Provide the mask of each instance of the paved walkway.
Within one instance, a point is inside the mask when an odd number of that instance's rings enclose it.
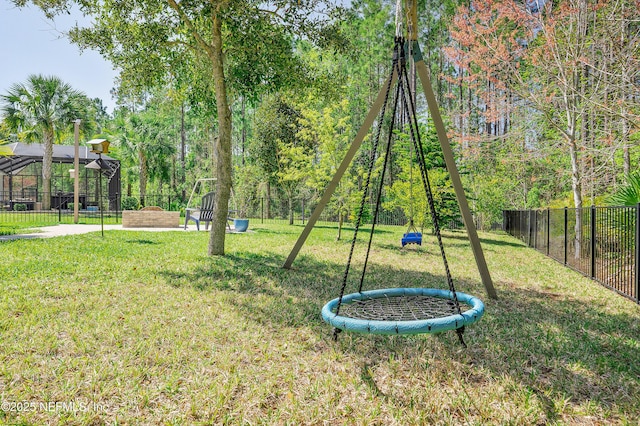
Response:
[[[92,232],[101,232],[101,225],[71,224],[59,224],[57,225],[30,229],[34,233],[8,235],[0,236],[0,241],[4,241],[22,239],[48,238],[60,236],[82,234]],[[131,231],[149,231],[153,232],[172,231],[180,231],[185,232],[183,226],[176,228],[125,228],[124,230]],[[104,225],[104,230],[123,230],[122,225]],[[186,231],[196,231],[195,225],[188,226]],[[205,232],[203,229],[201,232]]]
[[[24,239],[49,238],[61,236],[82,234],[92,232],[101,232],[101,225],[73,224],[59,224],[57,225],[29,229],[33,233],[6,235],[0,236],[0,242],[13,240]],[[174,231],[189,232],[197,231],[196,225],[188,225],[185,231],[184,225],[172,228],[123,228],[121,224],[116,225],[104,225],[104,230],[118,230],[135,231],[158,232]],[[226,233],[236,233],[233,228],[226,228]],[[203,228],[198,232],[209,232]],[[253,233],[253,230],[247,230],[246,233]]]

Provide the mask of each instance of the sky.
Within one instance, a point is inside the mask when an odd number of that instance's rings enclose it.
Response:
[[[113,112],[115,103],[110,94],[117,73],[109,62],[102,58],[97,52],[89,50],[81,51],[77,46],[70,43],[62,34],[78,22],[87,22],[80,13],[57,17],[52,21],[47,19],[39,9],[33,6],[18,9],[8,0],[0,0],[0,94],[5,94],[11,85],[25,82],[28,76],[32,74],[55,75],[76,89],[82,91],[90,98],[101,98],[109,113]]]

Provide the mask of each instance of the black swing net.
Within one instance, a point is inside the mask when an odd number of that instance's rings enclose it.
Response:
[[[406,334],[431,333],[455,329],[463,346],[462,334],[466,325],[476,321],[483,315],[484,307],[480,300],[464,293],[456,292],[445,253],[432,191],[428,177],[423,144],[420,136],[416,112],[415,98],[412,94],[405,53],[405,40],[400,36],[395,38],[392,72],[386,82],[386,93],[373,137],[367,172],[351,245],[339,297],[326,304],[322,311],[323,319],[335,327],[335,338],[340,330],[380,334]],[[396,130],[409,133],[413,151],[416,155],[422,186],[426,194],[434,232],[438,243],[445,270],[448,290],[428,288],[398,288],[363,291],[364,280],[381,203],[384,179],[394,140],[397,136]],[[357,293],[344,295],[349,280],[354,252],[367,201],[376,163],[381,160],[382,164],[377,179],[377,187],[372,188],[375,204],[362,270],[360,274]],[[389,127],[386,135],[386,143],[381,144],[380,139],[385,122]],[[384,119],[390,106],[390,119]],[[470,307],[463,312],[461,304]]]

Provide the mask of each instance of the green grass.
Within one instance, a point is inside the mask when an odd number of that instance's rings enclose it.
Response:
[[[0,223],[0,236],[5,235],[10,235],[27,233],[31,233],[36,232],[31,228],[37,228],[39,227],[51,225],[50,223],[43,221],[16,222],[15,222],[4,221]]]
[[[504,234],[480,234],[499,300],[487,299],[479,277],[464,233],[446,233],[445,245],[457,289],[483,298],[487,310],[482,320],[466,329],[467,350],[461,347],[454,332],[432,335],[386,337],[341,333],[337,342],[332,341],[332,329],[319,318],[322,305],[338,295],[349,246],[350,231],[344,241],[335,242],[336,229],[321,226],[313,231],[291,271],[280,268],[302,228],[277,225],[252,225],[253,233],[227,235],[227,257],[206,257],[208,233],[110,231],[76,236],[0,243],[3,255],[0,270],[0,397],[4,403],[23,401],[36,406],[32,411],[0,410],[0,423],[19,424],[385,424],[409,425],[428,424],[638,424],[640,417],[640,306],[567,269]],[[432,237],[426,234],[423,248],[399,249],[403,228],[381,227],[375,239],[365,287],[429,286],[446,287],[440,255]],[[67,403],[49,410],[51,402]]]
[[[0,235],[10,235],[28,233],[34,233],[32,228],[36,228],[61,224],[74,224],[73,216],[66,213],[59,216],[56,211],[46,212],[29,213],[21,212],[0,212]],[[101,219],[98,213],[91,216],[82,213],[79,217],[79,224],[101,224]],[[109,213],[104,215],[103,220],[104,224],[116,224],[121,223],[121,214],[117,217],[113,214]]]

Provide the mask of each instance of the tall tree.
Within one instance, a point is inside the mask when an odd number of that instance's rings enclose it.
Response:
[[[74,89],[56,76],[30,75],[25,82],[12,85],[6,94],[1,96],[2,105],[1,109],[8,127],[19,133],[24,140],[32,142],[42,142],[44,146],[44,152],[42,169],[43,187],[42,207],[46,210],[50,209],[51,197],[51,184],[53,145],[55,140],[59,138],[61,134],[71,129],[76,118],[82,120],[82,129],[85,133],[91,129],[92,123],[90,116],[89,100],[82,92]]]
[[[543,114],[546,126],[562,137],[564,150],[570,161],[571,171],[571,183],[574,205],[578,209],[583,206],[584,161],[582,157],[592,146],[595,111],[604,108],[600,91],[605,74],[595,66],[603,60],[602,50],[593,49],[595,21],[600,9],[614,2],[605,1],[596,3],[585,0],[569,0],[523,3],[512,0],[488,0],[459,8],[451,29],[452,37],[459,44],[449,55],[456,60],[458,66],[469,70],[467,81],[487,81],[480,89],[480,96],[490,109],[496,104],[496,96],[515,95],[518,101],[509,104],[523,103]],[[582,230],[581,215],[576,215],[576,256],[580,255],[580,239]],[[487,133],[495,135],[493,124],[487,120]]]
[[[309,142],[316,150],[313,167],[309,171],[309,178],[306,183],[319,195],[321,195],[341,164],[353,138],[353,130],[351,124],[351,106],[347,99],[322,107],[313,96],[309,96],[301,110],[301,129],[298,134],[301,139]],[[326,210],[338,216],[338,227],[337,240],[340,240],[343,222],[351,210],[349,203],[355,190],[355,180],[353,175],[341,179]]]
[[[207,73],[199,73],[198,78],[212,82],[206,86],[207,93],[215,93],[215,111],[217,115],[217,136],[214,150],[216,159],[217,187],[211,234],[208,250],[210,255],[224,255],[224,247],[226,219],[232,181],[232,126],[230,104],[234,95],[249,92],[253,96],[261,90],[277,87],[294,79],[302,68],[292,54],[291,33],[296,32],[315,33],[315,23],[325,18],[325,14],[313,13],[321,5],[321,0],[282,0],[270,2],[255,0],[229,0],[210,2],[191,0],[136,0],[132,1],[66,0],[33,1],[51,16],[69,9],[72,4],[77,4],[83,12],[93,18],[94,24],[92,28],[77,28],[71,32],[71,39],[82,46],[97,49],[120,69],[124,81],[135,82],[141,87],[162,84],[174,69],[180,69],[186,63],[206,64]],[[17,5],[24,5],[29,0],[13,0]]]
[[[287,197],[290,224],[293,224],[293,201],[301,185],[308,176],[308,168],[311,162],[313,141],[300,136],[301,124],[300,120],[301,115],[299,110],[280,93],[265,97],[261,106],[256,112],[255,125],[255,140],[250,149],[255,162],[262,170],[270,184],[275,184],[284,191]]]
[[[139,186],[140,204],[146,205],[145,199],[147,191],[147,183],[159,177],[161,182],[167,182],[169,178],[170,163],[172,156],[175,152],[175,147],[170,138],[171,131],[170,124],[155,108],[151,108],[138,113],[130,113],[123,109],[119,110],[116,115],[114,130],[116,131],[118,140],[117,146],[120,151],[121,158],[124,163],[125,170],[135,168],[135,174],[138,180]]]

